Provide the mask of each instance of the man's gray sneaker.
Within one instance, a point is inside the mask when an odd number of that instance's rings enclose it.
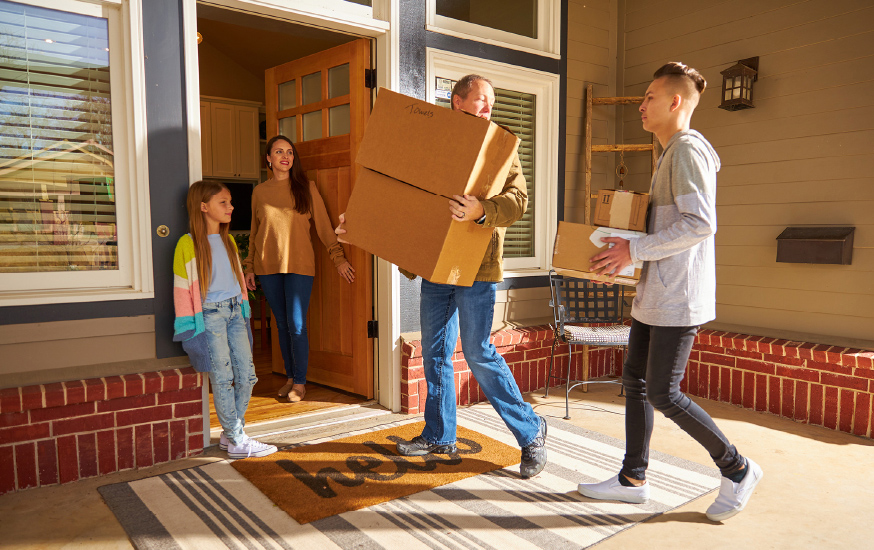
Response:
[[[546,438],[547,434],[547,424],[545,420],[542,416],[538,416],[540,423],[540,427],[537,435],[532,442],[522,448],[522,458],[520,466],[520,471],[522,479],[527,479],[538,475],[544,468],[547,462]]]
[[[417,436],[408,442],[397,443],[396,447],[399,454],[405,456],[421,456],[429,454],[452,454],[457,452],[456,444],[434,444],[430,443],[421,436]]]

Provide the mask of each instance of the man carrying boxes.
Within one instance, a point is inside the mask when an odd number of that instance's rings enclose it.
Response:
[[[490,120],[495,95],[490,80],[474,74],[461,78],[452,91],[452,109],[480,118],[472,119],[381,89],[356,161],[362,165],[349,205],[336,232],[342,239],[399,265],[407,277],[422,276],[420,312],[424,369],[428,392],[424,410],[425,427],[421,435],[397,445],[398,453],[407,456],[456,453],[456,405],[455,376],[452,358],[459,334],[466,362],[482,390],[522,448],[520,471],[524,479],[540,474],[546,464],[546,422],[525,402],[508,366],[490,341],[497,282],[503,281],[502,260],[504,231],[524,215],[529,197],[517,152],[518,140],[512,133],[478,119]],[[414,130],[421,134],[422,128],[432,128],[443,152],[456,148],[457,152],[435,155],[433,151],[421,151],[419,155],[402,155]],[[403,213],[384,217],[368,204],[368,195],[382,194],[377,200],[390,198],[403,203]],[[458,180],[466,180],[463,193],[447,191]],[[389,123],[385,108],[393,103],[397,106]],[[370,193],[358,190],[363,181]],[[461,133],[452,136],[450,128]],[[497,181],[495,174],[506,175]]]
[[[650,487],[645,478],[655,407],[707,449],[723,476],[717,499],[707,510],[706,516],[715,522],[727,519],[742,511],[763,475],[759,465],[739,453],[706,412],[679,390],[699,325],[715,319],[715,265],[714,254],[716,173],[721,165],[715,151],[700,133],[690,129],[690,119],[707,82],[696,70],[679,63],[668,63],[656,71],[640,107],[644,129],[655,134],[663,149],[652,184],[648,233],[631,240],[615,237],[604,238],[612,247],[591,257],[592,271],[603,275],[620,271],[636,260],[645,262],[633,303],[628,353],[623,370],[623,382],[626,392],[626,454],[619,474],[601,483],[581,483],[577,491],[591,498],[643,504],[650,496]]]

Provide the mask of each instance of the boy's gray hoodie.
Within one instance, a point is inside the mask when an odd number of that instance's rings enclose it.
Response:
[[[648,325],[661,326],[688,326],[699,325],[715,319],[715,261],[714,238],[717,229],[715,204],[716,188],[716,174],[720,167],[720,161],[714,149],[701,134],[693,130],[685,130],[672,136],[658,162],[658,167],[651,184],[651,206],[647,235],[630,241],[630,253],[633,261],[645,261],[631,313],[633,318]]]

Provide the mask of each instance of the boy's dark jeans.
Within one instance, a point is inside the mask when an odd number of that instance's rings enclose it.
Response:
[[[716,426],[710,416],[687,396],[680,391],[680,386],[698,327],[669,327],[651,326],[633,319],[631,327],[628,352],[623,371],[623,382],[626,393],[626,455],[620,473],[631,479],[644,480],[648,462],[649,448],[653,425],[653,410],[658,409],[703,446],[710,454],[723,476],[730,475],[743,467],[744,459]]]

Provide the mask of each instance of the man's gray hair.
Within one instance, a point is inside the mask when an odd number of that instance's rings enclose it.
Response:
[[[489,84],[494,91],[494,86],[490,80],[482,76],[475,74],[470,74],[459,79],[453,88],[452,93],[452,108],[455,109],[454,98],[456,95],[465,100],[469,94],[474,84],[479,81],[484,81]]]

